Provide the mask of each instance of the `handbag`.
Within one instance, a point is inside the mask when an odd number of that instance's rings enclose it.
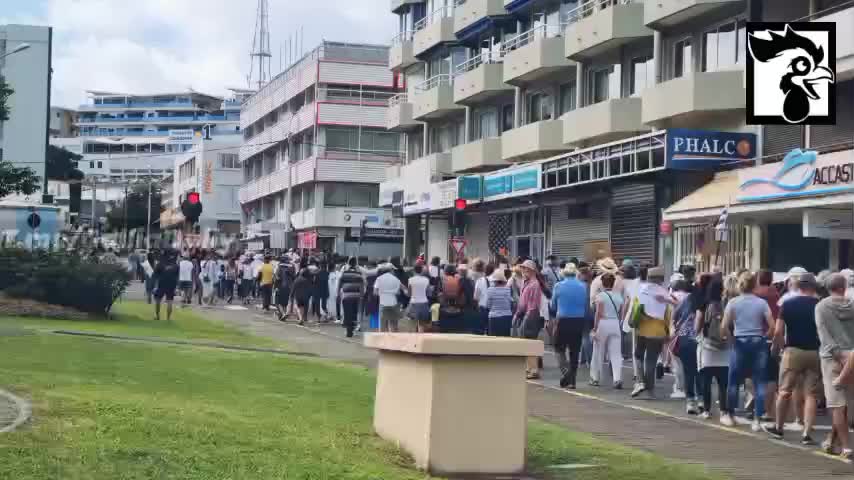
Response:
[[[631,314],[629,318],[629,326],[635,329],[639,328],[640,324],[642,320],[645,315],[643,304],[639,301],[636,298],[632,306]]]
[[[535,309],[527,311],[522,322],[522,333],[525,338],[537,338],[543,327],[543,318],[540,314],[538,309]]]

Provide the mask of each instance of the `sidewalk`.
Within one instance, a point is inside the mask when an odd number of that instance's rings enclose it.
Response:
[[[558,388],[556,362],[552,354],[545,357],[546,375],[543,380],[529,383],[529,414],[576,431],[586,432],[615,442],[643,449],[677,461],[703,464],[710,469],[738,479],[762,479],[775,480],[791,478],[831,479],[854,478],[854,466],[823,454],[815,447],[803,447],[796,442],[799,438],[798,432],[787,432],[787,441],[770,440],[764,433],[752,433],[746,425],[728,429],[715,421],[704,421],[684,413],[684,401],[664,399],[654,401],[629,399],[629,391],[587,387],[586,377],[579,376],[579,391],[571,392]],[[331,324],[299,326],[294,323],[283,323],[253,307],[248,310],[228,310],[222,307],[212,308],[195,308],[209,318],[234,325],[249,332],[287,342],[292,348],[332,359],[357,363],[369,367],[376,366],[376,353],[361,346],[361,338],[346,339],[342,326]],[[661,397],[666,397],[672,387],[672,379],[666,377],[657,390]],[[627,384],[631,384],[631,369],[625,369]],[[819,431],[813,436],[819,441],[826,432]]]

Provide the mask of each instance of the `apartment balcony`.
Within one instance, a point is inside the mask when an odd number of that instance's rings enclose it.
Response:
[[[513,87],[503,82],[503,66],[497,53],[488,53],[476,56],[457,66],[454,79],[454,102],[458,103],[467,104],[482,102],[501,95],[513,92]]]
[[[644,4],[637,0],[592,0],[569,12],[566,18],[567,24],[564,35],[565,39],[565,57],[575,60],[584,60],[598,55],[644,37],[652,37],[654,32],[643,24]]]
[[[829,10],[827,14],[821,14],[810,20],[821,22],[836,22],[836,81],[839,82],[854,78],[854,36],[850,27],[854,24],[854,5],[850,5],[846,8]]]
[[[269,174],[260,177],[254,180],[247,182],[240,187],[238,191],[238,198],[240,203],[244,204],[282,191],[288,188],[289,176],[289,168],[281,168]]]
[[[487,137],[454,147],[451,151],[451,167],[454,173],[470,173],[493,169],[508,166],[508,162],[504,161],[501,154],[502,150],[502,143],[500,137]]]
[[[506,40],[503,49],[503,81],[512,85],[521,85],[548,77],[565,70],[569,75],[569,69],[575,66],[575,62],[567,59],[564,51],[565,47],[561,27],[553,25],[543,25]]]
[[[421,121],[432,119],[441,118],[456,113],[461,112],[463,108],[454,102],[454,90],[450,75],[443,74],[432,77],[419,85],[415,87],[415,93],[413,96],[413,119]]]
[[[396,71],[404,69],[414,64],[418,61],[413,54],[413,33],[409,31],[405,31],[400,33],[392,39],[389,51],[389,69]]]
[[[611,99],[568,112],[562,116],[563,122],[563,142],[574,147],[582,147],[624,138],[650,129],[643,124],[641,116],[642,106],[642,99],[637,97]]]
[[[473,30],[479,23],[487,21],[489,17],[504,16],[508,14],[504,8],[503,0],[457,0],[453,14],[454,20],[454,31],[457,35],[464,36],[467,30]]]
[[[501,154],[503,161],[514,162],[519,162],[540,159],[570,150],[563,144],[562,135],[562,125],[561,120],[543,120],[503,132],[501,139]]]
[[[419,57],[440,44],[445,43],[456,42],[456,37],[454,31],[454,19],[452,15],[452,8],[448,7],[442,7],[431,13],[414,25],[415,31],[413,38],[413,53],[415,57]]]
[[[644,24],[651,28],[657,29],[668,28],[693,20],[719,8],[730,5],[736,5],[745,3],[739,0],[653,0],[655,1],[645,3],[644,14]]]
[[[743,86],[743,70],[698,72],[663,82],[642,91],[642,123],[664,128],[679,126],[691,128],[698,128],[708,124],[706,120],[730,113],[742,117],[745,106],[745,90]]]
[[[414,120],[413,115],[413,104],[408,101],[408,95],[404,92],[389,99],[388,107],[386,111],[386,128],[392,131],[401,132],[420,127],[422,124]]]
[[[446,152],[437,152],[420,157],[400,166],[399,177],[407,183],[417,184],[418,182],[429,183],[434,183],[442,181],[443,177],[450,176],[453,170],[452,165],[452,153]]]
[[[399,10],[406,5],[422,3],[427,0],[391,0],[390,4],[392,13],[398,13]]]

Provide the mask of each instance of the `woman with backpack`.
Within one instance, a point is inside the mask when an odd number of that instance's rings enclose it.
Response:
[[[702,310],[705,303],[705,291],[711,277],[707,275],[702,275],[697,285],[692,289],[687,280],[680,280],[675,283],[674,290],[678,292],[683,292],[687,294],[676,307],[674,311],[672,331],[676,332],[672,353],[679,359],[681,366],[682,382],[686,399],[686,414],[695,415],[699,413],[697,402],[701,388],[701,383],[698,376],[697,353],[697,332],[695,320],[698,311]]]
[[[730,346],[721,336],[721,326],[724,308],[723,299],[724,282],[720,275],[713,275],[708,278],[708,283],[703,293],[705,297],[704,303],[697,308],[694,319],[695,329],[698,334],[700,353],[698,357],[698,368],[701,380],[703,408],[700,418],[705,419],[711,418],[712,395],[712,380],[717,381],[721,424],[727,424],[732,419],[727,412],[727,395]],[[704,277],[701,277],[701,285]]]

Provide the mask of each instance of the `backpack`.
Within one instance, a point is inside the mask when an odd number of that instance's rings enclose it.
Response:
[[[280,264],[278,268],[277,274],[278,280],[278,288],[283,289],[290,289],[293,279],[292,273],[290,267],[284,264]]]
[[[710,302],[707,306],[704,317],[703,336],[704,334],[704,346],[711,350],[721,351],[727,349],[727,342],[723,340],[720,334],[723,315],[723,308],[720,302]]]
[[[453,277],[446,277],[443,283],[443,288],[440,294],[440,304],[444,310],[455,313],[460,311],[465,305],[465,297],[461,279]]]

